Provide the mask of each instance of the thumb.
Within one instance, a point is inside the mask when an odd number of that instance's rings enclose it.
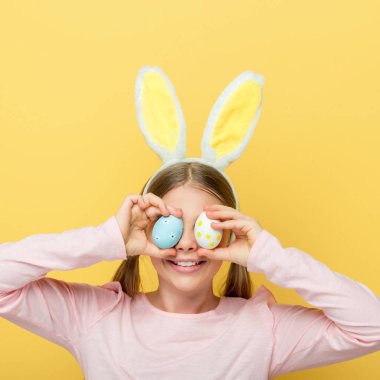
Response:
[[[206,257],[212,260],[225,260],[225,248],[221,248],[209,249],[199,248],[198,251],[198,256],[202,257]]]
[[[149,241],[147,241],[146,249],[145,250],[145,254],[151,256],[161,258],[169,258],[176,254],[176,250],[173,248],[161,249],[156,246],[156,245]]]

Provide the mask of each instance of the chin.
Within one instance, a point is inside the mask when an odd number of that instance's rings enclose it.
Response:
[[[202,288],[194,286],[194,284],[185,284],[172,283],[174,288],[178,291],[179,291],[183,293],[191,295],[200,293],[201,291],[202,293]]]

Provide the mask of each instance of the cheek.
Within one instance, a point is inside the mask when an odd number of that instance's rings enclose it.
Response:
[[[223,263],[223,261],[219,260],[212,260],[208,263],[209,267],[209,271],[214,275],[218,272]]]
[[[167,269],[166,267],[167,263],[162,259],[156,257],[150,256],[150,259],[152,264],[158,275],[163,275],[165,274]]]
[[[156,271],[160,269],[161,268],[163,264],[162,260],[155,257],[152,257],[151,255],[150,259],[153,266],[156,270]]]

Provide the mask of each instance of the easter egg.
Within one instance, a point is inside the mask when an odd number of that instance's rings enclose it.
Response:
[[[198,244],[203,248],[208,249],[212,249],[218,246],[221,240],[222,236],[222,230],[218,230],[211,227],[211,222],[220,222],[220,220],[208,218],[205,211],[198,216],[194,228],[194,232],[195,238]]]
[[[152,232],[152,240],[154,244],[158,247],[163,249],[172,247],[176,245],[180,239],[182,235],[183,231],[183,222],[182,218],[178,218],[173,215],[167,216],[161,216],[155,223]]]

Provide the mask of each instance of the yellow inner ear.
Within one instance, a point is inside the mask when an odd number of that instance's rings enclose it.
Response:
[[[142,90],[142,111],[145,127],[151,140],[155,143],[174,152],[179,139],[180,127],[180,123],[176,107],[173,96],[164,79],[156,72],[149,72],[144,75]]]
[[[241,143],[245,137],[252,123],[260,105],[262,96],[262,91],[259,83],[251,80],[245,82],[235,90],[223,107],[212,134],[210,144],[216,152],[216,157],[218,158],[235,150]]]

